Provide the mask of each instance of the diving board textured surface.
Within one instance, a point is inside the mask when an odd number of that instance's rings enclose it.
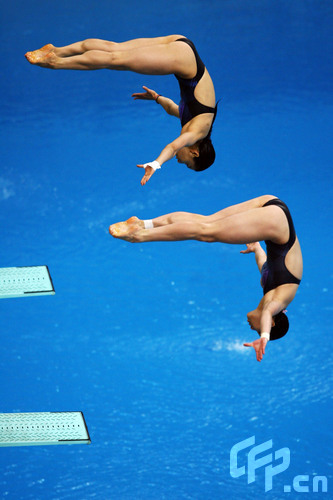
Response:
[[[0,446],[4,447],[15,446],[40,445],[67,444],[91,444],[89,433],[82,412],[34,412],[32,413],[0,413]]]
[[[54,295],[55,292],[50,274],[47,266],[30,266],[26,267],[14,267],[0,268],[0,298],[11,298],[35,295]]]

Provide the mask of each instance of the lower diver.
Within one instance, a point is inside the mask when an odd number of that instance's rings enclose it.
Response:
[[[303,264],[301,249],[287,205],[275,196],[265,195],[228,207],[209,216],[205,216],[186,212],[175,212],[149,220],[141,220],[136,217],[111,225],[109,231],[113,237],[136,243],[156,241],[170,241],[193,240],[234,244],[247,244],[247,249],[240,252],[244,254],[254,253],[257,265],[261,274],[261,284],[264,294],[256,308],[247,314],[247,319],[251,329],[257,331],[260,337],[252,342],[243,343],[245,347],[254,347],[257,360],[262,361],[268,341],[278,339],[285,335],[289,328],[289,322],[285,312],[287,306],[291,303],[295,296],[302,278]],[[265,241],[267,254],[260,245],[259,241]]]

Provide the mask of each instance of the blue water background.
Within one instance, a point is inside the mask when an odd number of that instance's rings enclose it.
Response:
[[[64,1],[50,2],[15,0],[1,3],[1,150],[0,189],[1,267],[48,264],[54,282],[56,296],[1,300],[0,412],[83,410],[92,439],[90,446],[0,448],[0,497],[8,499],[244,499],[304,497],[282,491],[298,475],[309,475],[310,493],[314,475],[328,476],[328,494],[308,493],[305,498],[332,498],[332,200],[332,2],[320,0],[222,0],[161,0],[157,2]],[[266,193],[277,195],[289,205],[303,250],[305,278],[288,312],[292,328],[284,339],[269,346],[263,363],[257,363],[253,352],[241,346],[255,337],[246,324],[246,312],[256,307],[262,293],[253,257],[239,254],[241,247],[193,242],[133,245],[109,237],[108,224],[136,215],[146,219],[178,209],[208,214],[229,205]],[[214,80],[220,107],[212,135],[217,154],[215,166],[198,175],[172,160],[143,187],[139,183],[142,173],[135,165],[154,159],[165,144],[177,136],[179,124],[153,103],[132,101],[131,94],[146,85],[178,101],[177,83],[173,76],[157,77],[106,71],[89,72],[51,71],[29,65],[22,55],[51,41],[58,46],[93,36],[118,41],[178,32],[193,39]],[[229,453],[234,444],[253,435],[258,445],[272,438],[274,451],[287,446],[291,453],[290,469],[275,477],[272,491],[264,494],[264,468],[258,470],[256,481],[248,486],[246,475],[236,479],[229,475]]]

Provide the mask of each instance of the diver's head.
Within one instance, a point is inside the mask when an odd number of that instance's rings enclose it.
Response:
[[[287,316],[286,316],[285,312],[282,311],[273,317],[274,323],[274,324],[271,329],[270,336],[270,340],[275,340],[283,337],[288,332],[289,326],[289,321]]]
[[[289,323],[288,318],[285,313],[286,312],[281,311],[276,315],[272,317],[272,326],[270,334],[270,340],[275,340],[283,337],[287,332],[289,328]],[[260,336],[260,323],[262,311],[255,309],[247,314],[247,319],[251,329],[257,331]]]
[[[206,169],[211,166],[215,159],[215,151],[210,138],[206,137],[205,139],[199,141],[193,145],[184,147],[179,150],[176,155],[178,162],[186,164],[189,169],[196,171],[202,171]]]
[[[214,163],[216,155],[210,136],[205,138],[198,142],[199,155],[194,158],[194,166],[193,170],[197,171],[197,172],[205,170],[211,166]]]

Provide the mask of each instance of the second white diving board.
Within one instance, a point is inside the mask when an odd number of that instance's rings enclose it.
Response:
[[[34,412],[32,413],[0,413],[0,447],[36,445],[77,444],[91,444],[89,433],[82,412]]]
[[[10,298],[43,295],[54,295],[55,292],[50,274],[47,266],[30,266],[26,267],[14,267],[0,268],[0,298]]]

